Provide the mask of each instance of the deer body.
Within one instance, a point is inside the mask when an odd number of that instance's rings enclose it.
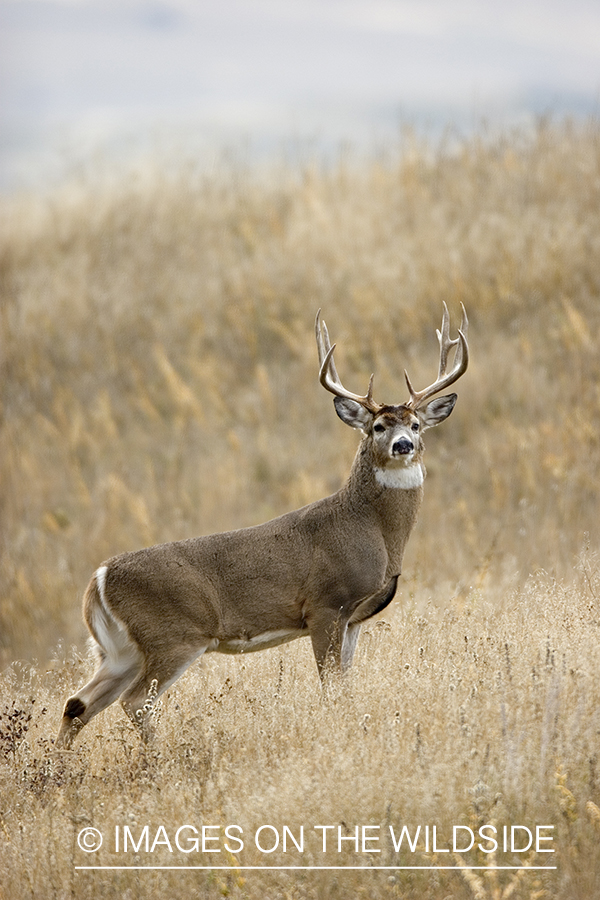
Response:
[[[399,406],[374,405],[370,394],[361,398],[346,391],[339,382],[326,329],[316,321],[322,383],[335,394],[336,411],[345,423],[364,432],[346,485],[332,495],[258,526],[159,545],[111,558],[94,573],[84,597],[84,616],[98,651],[99,665],[91,681],[67,701],[56,746],[68,749],[77,733],[91,718],[119,697],[126,712],[148,734],[151,703],[148,698],[166,690],[198,656],[206,652],[241,653],[272,647],[308,634],[322,680],[331,671],[344,671],[351,664],[361,624],[393,600],[406,544],[421,505],[424,475],[422,431],[449,416],[457,395],[438,398],[421,409],[421,399]],[[466,341],[462,338],[459,363],[466,369]]]
[[[404,546],[420,505],[422,486],[408,491],[372,486],[377,499],[361,497],[360,488],[350,482],[336,494],[268,522],[246,529],[159,545],[113,558],[104,564],[103,592],[113,614],[126,628],[133,640],[142,647],[151,623],[153,641],[171,640],[178,634],[211,651],[235,653],[275,645],[309,632],[312,619],[330,610],[333,617],[351,617],[360,602],[382,590],[400,572]],[[149,614],[140,622],[137,611],[141,597]],[[93,628],[93,608],[85,614],[89,626]],[[339,581],[339,570],[344,569],[344,581]]]

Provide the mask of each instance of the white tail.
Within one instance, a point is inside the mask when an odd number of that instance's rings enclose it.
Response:
[[[164,691],[204,652],[241,653],[272,647],[305,635],[310,636],[321,679],[350,667],[361,624],[387,606],[394,597],[405,548],[421,503],[424,477],[422,432],[450,416],[457,394],[429,399],[458,379],[468,367],[467,320],[464,310],[459,338],[450,340],[448,313],[444,303],[438,378],[427,388],[417,393],[406,376],[411,398],[405,404],[394,406],[375,403],[372,396],[373,376],[364,397],[347,391],[339,380],[326,327],[317,313],[316,328],[321,384],[334,395],[336,412],[345,423],[364,433],[346,484],[337,493],[259,526],[159,545],[109,559],[93,575],[83,599],[83,613],[98,651],[99,664],[92,680],[67,701],[55,746],[68,749],[77,733],[90,719],[120,697],[124,709],[145,735],[149,732],[152,700]],[[446,375],[447,355],[455,347],[452,371]]]

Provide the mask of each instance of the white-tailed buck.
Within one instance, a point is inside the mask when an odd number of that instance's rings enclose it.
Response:
[[[424,477],[422,432],[448,418],[456,402],[456,393],[431,399],[463,375],[468,365],[467,318],[464,310],[458,338],[450,340],[448,311],[444,303],[438,377],[429,387],[415,392],[405,372],[410,399],[402,405],[382,405],[372,399],[373,376],[364,397],[345,390],[338,376],[326,327],[317,314],[316,329],[321,384],[334,395],[335,410],[342,421],[363,434],[347,483],[333,495],[255,527],[163,544],[113,557],[95,571],[83,599],[83,612],[99,656],[94,678],[67,701],[55,746],[68,749],[81,728],[119,697],[125,710],[145,735],[149,731],[152,701],[165,690],[203,653],[213,651],[236,654],[272,647],[308,634],[322,679],[350,667],[361,624],[387,606],[394,596],[405,547],[421,504]],[[452,369],[446,373],[448,354],[454,349]]]

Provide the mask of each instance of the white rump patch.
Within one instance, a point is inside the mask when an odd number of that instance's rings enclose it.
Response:
[[[416,488],[422,485],[424,481],[424,474],[423,469],[420,463],[416,463],[411,466],[394,468],[380,468],[376,467],[374,470],[377,482],[384,487],[407,490]]]
[[[141,665],[142,657],[141,651],[131,638],[125,625],[112,611],[107,603],[105,595],[107,567],[102,565],[95,573],[97,587],[100,598],[100,604],[95,606],[91,611],[94,630],[98,640],[92,638],[94,644],[98,644],[105,657],[105,664],[114,672],[124,672],[134,667]]]
[[[101,566],[95,571],[96,582],[100,596],[103,607],[106,609],[105,588],[106,582],[107,566]]]

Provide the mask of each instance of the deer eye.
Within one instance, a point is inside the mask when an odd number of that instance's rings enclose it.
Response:
[[[411,426],[411,430],[414,432],[418,432],[420,427],[419,423],[418,422],[414,422]]]
[[[374,425],[374,431],[378,433],[381,433],[385,431],[385,427],[382,424],[378,423]]]

